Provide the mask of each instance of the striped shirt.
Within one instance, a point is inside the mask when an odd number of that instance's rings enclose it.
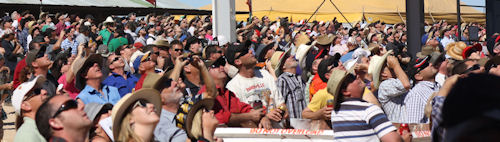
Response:
[[[382,109],[377,106],[370,103],[364,101],[359,98],[353,99],[346,99],[341,105],[339,111],[333,111],[331,119],[332,123],[332,127],[334,132],[334,141],[375,141],[380,141],[380,138],[389,133],[396,130],[396,129],[392,124],[387,118]]]
[[[432,141],[437,142],[445,141],[444,140],[445,131],[444,128],[439,125],[442,123],[442,111],[441,111],[445,101],[446,97],[442,96],[437,96],[433,98],[432,103],[432,110],[431,114],[432,122],[432,127],[431,131],[432,131],[431,135]]]
[[[307,105],[306,106],[306,101],[304,95],[305,84],[302,81],[296,74],[294,74],[287,72],[283,72],[278,78],[277,87],[279,94],[281,94],[284,99],[288,109],[290,116],[290,118],[302,118],[302,111]]]
[[[382,82],[381,83],[379,87],[378,94],[378,99],[385,113],[386,113],[389,120],[394,123],[400,123],[405,122],[405,117],[406,113],[403,107],[404,105],[404,100],[408,92],[404,87],[402,83],[399,79],[390,78]]]
[[[428,99],[433,95],[431,94],[437,91],[438,91],[440,87],[435,82],[425,81],[420,81],[410,90],[406,97],[404,101],[407,115],[406,116],[407,118],[405,123],[428,123],[428,119],[425,115],[425,104],[426,106]]]

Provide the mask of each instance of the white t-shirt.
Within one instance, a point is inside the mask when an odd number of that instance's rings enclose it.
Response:
[[[226,88],[234,93],[241,101],[246,103],[251,104],[255,101],[258,100],[262,101],[263,106],[269,108],[268,104],[273,103],[277,106],[284,103],[284,98],[278,93],[276,83],[273,77],[265,70],[261,69],[259,70],[255,70],[255,76],[252,78],[246,78],[238,74],[231,80],[230,80],[226,86]],[[269,97],[269,102],[265,100]]]

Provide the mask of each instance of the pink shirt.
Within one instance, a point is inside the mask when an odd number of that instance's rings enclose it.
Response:
[[[72,99],[75,99],[76,97],[80,92],[75,86],[75,79],[73,79],[73,81],[68,83],[66,80],[66,73],[65,73],[58,79],[58,83],[61,84],[63,84],[63,88],[69,95]]]

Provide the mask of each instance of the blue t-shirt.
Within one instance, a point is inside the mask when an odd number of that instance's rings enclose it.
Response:
[[[110,86],[106,85],[102,85],[102,92],[105,94],[102,94],[98,91],[96,90],[92,87],[88,85],[85,86],[85,87],[76,98],[81,100],[85,103],[84,104],[92,103],[96,103],[103,104],[110,103],[114,105],[121,99],[119,98],[121,98],[117,88],[115,87]]]

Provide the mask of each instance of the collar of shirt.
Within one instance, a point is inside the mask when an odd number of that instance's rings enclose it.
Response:
[[[296,75],[289,72],[284,72],[282,74],[287,76],[285,77],[294,77]]]
[[[362,98],[348,98],[344,100],[344,102],[353,101],[359,101],[364,102],[366,101],[362,100]]]
[[[114,72],[112,72],[112,76],[117,77],[121,77],[123,76]],[[131,76],[130,72],[124,71],[124,73],[127,77],[128,78],[132,77]]]
[[[433,90],[437,88],[437,84],[435,82],[427,81],[421,81],[416,85],[422,85],[422,87],[425,87],[433,89]]]
[[[94,88],[88,85],[86,85],[84,89],[83,88],[82,92],[86,92],[90,94],[91,95],[102,95],[101,93]],[[101,90],[102,88],[103,93],[109,92],[109,90],[108,86],[104,85],[101,85]]]

